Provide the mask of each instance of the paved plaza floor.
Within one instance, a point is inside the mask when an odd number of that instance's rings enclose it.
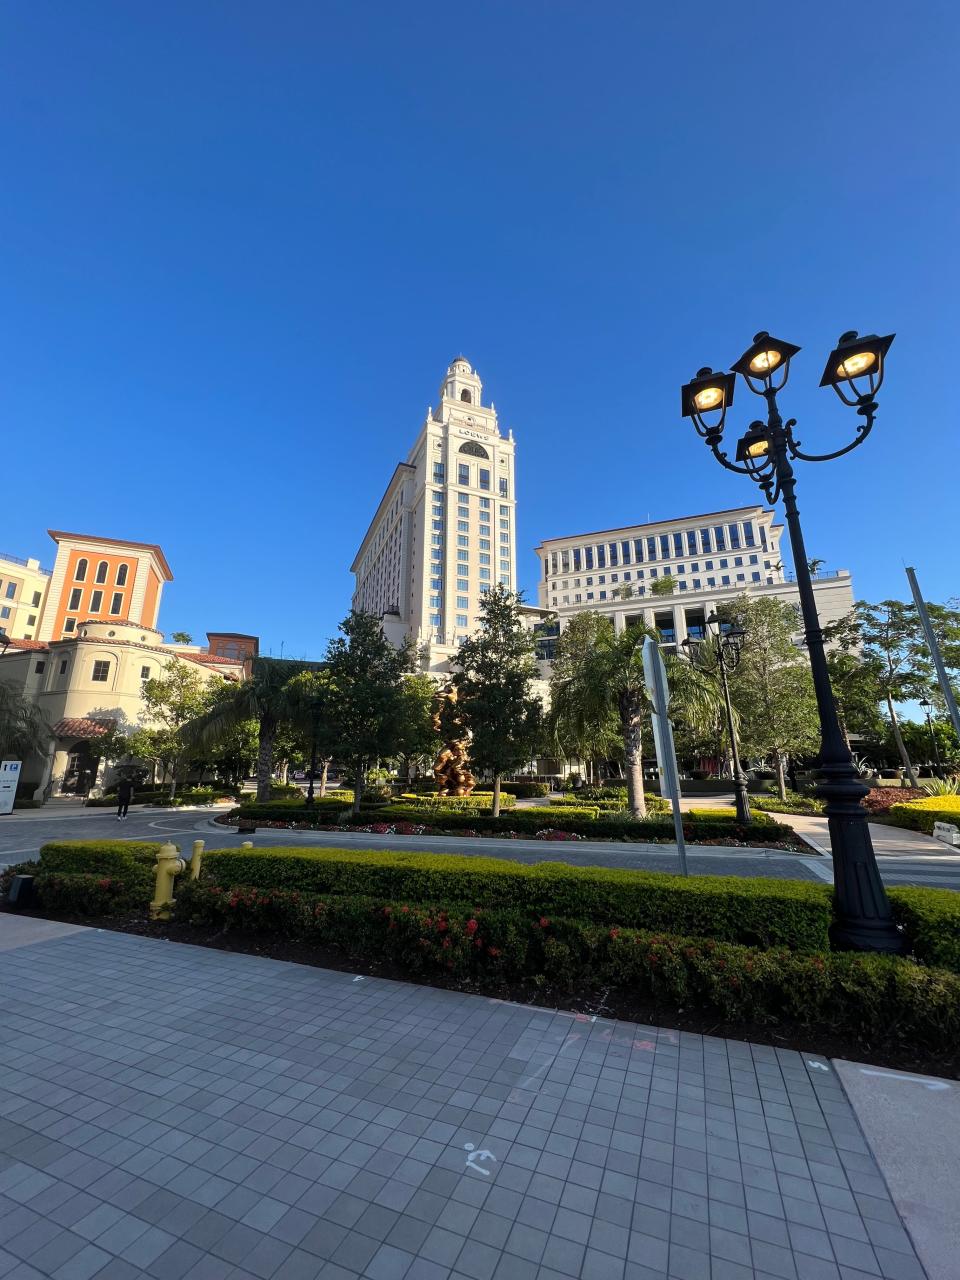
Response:
[[[738,1042],[523,1007],[483,998],[115,933],[53,926],[34,932],[21,920],[19,934],[0,956],[0,1276],[5,1280],[135,1280],[272,1280],[535,1280],[923,1280],[924,1273],[835,1070],[824,1058]]]

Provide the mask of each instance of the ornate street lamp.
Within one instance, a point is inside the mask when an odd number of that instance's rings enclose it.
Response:
[[[849,749],[844,740],[830,683],[823,640],[796,500],[793,458],[818,463],[842,456],[862,444],[872,428],[877,410],[875,396],[883,380],[885,358],[894,335],[860,337],[853,331],[843,334],[827,360],[820,386],[832,386],[844,404],[854,407],[861,419],[852,442],[828,454],[805,454],[793,433],[796,419],[781,420],[776,394],[786,385],[792,359],[800,348],[761,332],[727,374],[717,374],[704,367],[682,390],[682,415],[689,418],[722,467],[755,480],[771,505],[783,498],[821,727],[817,794],[824,799],[833,855],[837,921],[832,934],[837,945],[853,949],[895,952],[902,950],[902,938],[893,920],[876,861],[862,799],[868,791],[858,777]],[[766,421],[754,421],[737,443],[734,463],[721,448],[727,409],[733,402],[735,375],[739,373],[753,392],[766,400]]]
[[[723,692],[728,731],[731,748],[737,821],[745,825],[750,824],[752,820],[748,798],[748,782],[741,764],[727,674],[736,670],[739,665],[745,633],[741,628],[723,625],[716,614],[712,613],[706,620],[706,639],[694,640],[689,637],[682,642],[694,664],[701,670],[709,674],[718,674]],[[712,660],[704,655],[708,650],[712,655]],[[710,630],[711,624],[716,624],[716,632]]]
[[[930,736],[934,758],[936,773],[939,778],[944,777],[944,771],[934,728],[931,716],[931,710],[932,704],[925,698],[921,698],[919,704],[924,711]]]

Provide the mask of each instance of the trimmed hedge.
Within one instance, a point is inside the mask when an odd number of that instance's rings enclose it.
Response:
[[[244,804],[227,815],[230,821],[237,820],[258,819],[275,821],[308,823],[312,825],[326,825],[337,822],[339,818],[350,810],[353,802],[337,798],[326,797],[322,800],[315,798],[313,806],[306,806],[304,802],[280,801],[261,804],[256,803]]]
[[[210,851],[203,858],[204,877],[225,890],[237,885],[308,893],[373,897],[388,901],[464,903],[477,908],[512,908],[537,917],[557,915],[604,924],[614,923],[764,946],[785,945],[804,950],[826,948],[832,912],[829,887],[805,882],[704,876],[688,878],[655,872],[579,867],[559,863],[521,864],[499,859],[385,851],[263,849]]]
[[[493,793],[476,791],[466,796],[441,796],[436,794],[428,795],[409,793],[402,794],[394,803],[410,804],[416,807],[435,809],[492,811]],[[516,804],[516,796],[505,792],[501,797],[501,809],[513,809]]]
[[[501,781],[501,792],[511,794],[518,798],[539,798],[549,796],[550,788],[547,783],[532,781]]]
[[[554,829],[580,835],[588,839],[619,839],[644,842],[674,842],[675,835],[672,817],[656,817],[636,821],[618,814],[581,815],[569,808],[535,807],[519,808],[499,817],[475,812],[443,812],[410,804],[385,806],[377,814],[377,820],[390,821],[394,819],[443,828],[450,831],[471,831],[482,834],[509,832],[532,834],[545,829]],[[747,843],[758,835],[765,841],[781,840],[796,843],[791,827],[758,816],[753,828],[741,826],[731,811],[703,810],[696,814],[683,813],[683,828],[685,836],[692,841],[709,839],[728,840]],[[362,815],[349,815],[348,822],[365,825],[370,819]]]
[[[55,841],[42,846],[36,870],[35,886],[40,904],[49,910],[85,915],[107,915],[147,905],[153,896],[155,880],[154,867],[160,842],[113,841]]]
[[[177,919],[258,933],[273,933],[339,947],[351,958],[393,962],[412,975],[435,974],[493,984],[529,978],[569,989],[581,984],[631,992],[674,1007],[710,1009],[725,1020],[795,1024],[879,1042],[952,1053],[960,1033],[960,976],[896,957],[856,954],[758,950],[744,945],[583,922],[560,917],[532,919],[506,907],[475,910],[379,901],[363,895],[325,896],[242,887],[226,890],[202,881],[185,885],[177,898]]]
[[[887,892],[896,920],[903,925],[915,956],[926,963],[960,972],[960,893],[945,889],[906,887],[889,887]]]
[[[40,848],[40,860],[43,871],[76,874],[121,875],[132,867],[153,867],[162,842],[150,842],[111,840],[74,840],[47,843]]]
[[[238,793],[230,788],[185,788],[177,792],[171,802],[168,788],[135,791],[130,804],[145,804],[161,807],[197,804],[209,804],[217,800],[235,800],[239,798]],[[86,807],[103,807],[115,808],[119,805],[116,793],[106,793],[102,797],[86,799]]]
[[[789,793],[785,801],[776,796],[766,796],[752,795],[750,799],[750,808],[765,812],[799,814],[821,814],[824,810],[824,802],[816,797],[804,795],[797,793]]]
[[[960,826],[960,796],[938,795],[892,805],[888,811],[891,822],[901,827],[932,834],[935,822],[951,823]]]

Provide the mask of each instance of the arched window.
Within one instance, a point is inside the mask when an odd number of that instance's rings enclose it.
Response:
[[[464,402],[472,403],[471,392],[465,388],[461,393],[460,399]]]
[[[468,441],[460,447],[459,452],[465,454],[489,460],[489,455],[483,447],[473,441]]]
[[[108,569],[107,561],[103,560],[98,563],[95,581],[99,584],[105,583],[106,581]]]
[[[81,558],[76,562],[75,577],[75,581],[84,581],[86,577],[88,565],[88,562],[86,558]]]
[[[127,579],[128,566],[125,564],[120,564],[117,570],[116,583],[117,586],[124,586]]]

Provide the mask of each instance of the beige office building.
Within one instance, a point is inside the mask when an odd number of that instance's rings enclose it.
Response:
[[[23,559],[15,556],[0,553],[0,635],[19,640],[31,640],[36,637],[51,578],[51,571],[41,568],[39,560],[32,558]]]
[[[438,673],[445,671],[460,642],[476,628],[481,593],[496,582],[516,590],[514,441],[512,431],[502,437],[494,405],[483,406],[481,378],[465,358],[459,356],[449,367],[439,390],[439,406],[430,408],[406,460],[398,464],[350,567],[356,579],[352,608],[380,615],[386,635],[396,643],[409,636],[424,652],[424,669]]]
[[[706,619],[718,607],[745,592],[752,596],[769,595],[799,606],[798,588],[784,569],[780,549],[782,526],[775,523],[774,513],[759,505],[545,540],[535,549],[540,561],[539,607],[556,615],[560,630],[574,614],[588,609],[610,617],[618,631],[639,621],[659,632],[665,647],[676,646],[688,636],[702,637]],[[814,588],[822,624],[844,617],[853,607],[852,579],[848,570],[816,573]],[[559,629],[546,624],[539,627],[541,658],[550,657],[549,637]],[[672,583],[672,593],[659,594],[664,579]]]

